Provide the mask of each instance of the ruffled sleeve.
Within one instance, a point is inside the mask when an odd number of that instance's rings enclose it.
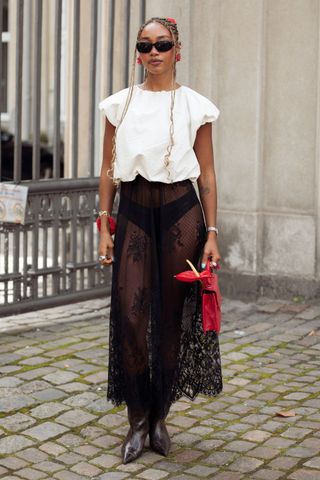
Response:
[[[99,109],[104,112],[104,113],[112,125],[118,126],[124,106],[127,94],[128,94],[128,87],[106,98],[99,103]]]
[[[220,114],[220,111],[215,104],[208,99],[202,96],[203,100],[201,102],[201,106],[200,108],[201,112],[200,121],[200,125],[202,125],[206,123],[210,123],[217,120]]]
[[[195,130],[206,123],[210,123],[217,120],[219,116],[220,111],[216,105],[206,97],[205,97],[192,89],[186,87],[187,92],[188,104],[189,109],[191,117],[192,127]]]

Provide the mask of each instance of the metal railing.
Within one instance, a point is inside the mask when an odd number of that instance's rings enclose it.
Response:
[[[3,314],[26,311],[35,308],[45,307],[106,294],[109,277],[109,271],[100,267],[96,262],[98,237],[94,213],[97,200],[98,179],[65,179],[65,180],[30,183],[29,189],[28,206],[25,226],[6,223],[0,224],[0,246],[2,266],[0,276],[0,296],[3,301],[0,311]]]
[[[102,0],[90,0],[90,17],[87,22],[90,30],[89,40],[88,85],[85,95],[88,100],[88,132],[87,139],[88,153],[87,178],[79,178],[79,98],[81,93],[79,87],[80,44],[81,38],[80,19],[82,4],[79,0],[54,0],[54,32],[53,79],[53,98],[51,115],[53,128],[51,149],[52,153],[52,166],[51,179],[41,179],[41,146],[40,142],[42,65],[41,66],[44,11],[49,5],[41,0],[34,0],[30,18],[32,22],[32,67],[30,71],[32,80],[30,125],[31,125],[32,165],[29,180],[23,179],[24,144],[22,140],[23,68],[25,51],[23,47],[24,35],[25,21],[24,16],[31,3],[24,0],[16,0],[15,5],[15,80],[13,85],[15,102],[12,121],[14,142],[12,177],[4,180],[28,186],[28,204],[25,225],[19,225],[0,222],[0,316],[106,295],[110,281],[110,270],[102,268],[97,262],[98,234],[95,224],[95,213],[98,202],[98,178],[94,176],[96,169],[100,125],[97,125],[97,104],[100,99],[96,89],[99,82],[97,65],[107,68],[107,94],[112,94],[114,71],[118,67],[125,73],[124,86],[128,77],[128,66],[130,35],[130,14],[132,7],[130,0],[110,0],[107,4]],[[61,54],[63,47],[63,15],[71,15],[65,25],[72,25],[68,36],[71,40],[71,98],[70,135],[67,155],[63,153],[61,114]],[[126,45],[125,65],[118,65],[119,61],[114,54],[115,23],[118,5],[123,2],[127,16],[123,20],[123,29]],[[108,46],[110,54],[106,62],[99,59],[99,32],[107,27],[100,21],[99,12],[108,5]],[[145,0],[137,0],[140,20],[145,20]],[[71,178],[61,178],[63,163]],[[4,168],[5,157],[0,153],[0,175]],[[0,31],[2,31],[2,15],[3,0],[0,0]],[[0,66],[2,61],[0,47]]]

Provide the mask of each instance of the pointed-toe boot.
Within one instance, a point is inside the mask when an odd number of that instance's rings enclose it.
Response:
[[[150,424],[150,429],[149,433],[150,441],[150,445],[151,449],[160,454],[164,456],[168,456],[170,449],[171,445],[171,441],[165,424],[165,420],[161,419],[156,419],[158,420],[153,420]]]
[[[148,414],[139,415],[133,412],[128,410],[128,417],[130,425],[130,428],[124,443],[122,447],[122,455],[123,465],[133,461],[139,457],[142,453],[144,446],[146,438],[149,432],[149,425]]]

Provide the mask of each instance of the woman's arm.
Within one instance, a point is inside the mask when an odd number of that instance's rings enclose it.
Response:
[[[217,196],[216,179],[214,166],[214,162],[212,138],[212,123],[206,123],[198,129],[194,146],[194,150],[200,165],[201,173],[197,181],[201,201],[207,226],[216,226],[217,206]],[[217,242],[217,234],[213,231],[207,233],[207,240],[204,247],[203,256],[201,262],[203,268],[209,256],[211,256],[213,261],[217,263],[220,259],[220,255]]]
[[[115,132],[115,128],[106,118],[104,138],[103,149],[103,158],[100,175],[99,190],[99,200],[100,210],[107,211],[111,214],[116,191],[116,187],[112,180],[107,173],[111,167],[112,161],[112,140]],[[99,248],[99,255],[108,257],[101,263],[108,265],[112,263],[113,259],[113,241],[110,234],[107,216],[103,215],[101,218],[101,226]]]

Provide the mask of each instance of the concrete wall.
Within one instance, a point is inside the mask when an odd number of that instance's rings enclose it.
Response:
[[[246,296],[264,295],[279,296],[320,296],[319,259],[320,244],[319,145],[319,39],[320,0],[212,0],[192,1],[147,0],[147,18],[156,15],[173,17],[177,19],[182,43],[182,61],[178,69],[178,79],[212,99],[221,110],[221,115],[214,127],[214,151],[218,178],[220,242],[223,257],[221,279],[224,291],[229,295]],[[113,74],[120,79],[116,86],[122,88],[120,67]],[[119,9],[124,2],[119,0],[117,4]]]

